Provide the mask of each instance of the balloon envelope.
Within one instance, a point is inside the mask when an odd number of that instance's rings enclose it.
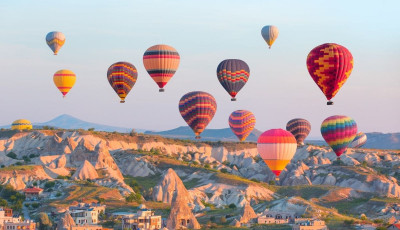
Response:
[[[57,56],[58,52],[64,44],[65,42],[65,37],[63,33],[62,32],[54,31],[53,32],[49,32],[46,36],[46,42],[50,48],[54,53],[55,56],[56,54]]]
[[[327,43],[316,47],[310,52],[307,58],[307,67],[310,75],[315,82],[321,90],[328,100],[331,100],[337,93],[349,77],[352,71],[353,67],[353,58],[351,53],[344,47],[340,45],[332,43]],[[331,102],[327,104],[331,104]]]
[[[126,62],[119,62],[112,64],[108,69],[107,74],[107,78],[111,86],[121,99],[121,103],[125,102],[125,99],[128,94],[136,82],[138,74],[136,69],[135,66],[130,63]]]
[[[282,129],[271,129],[261,134],[257,141],[257,145],[258,153],[274,174],[278,177],[281,172],[292,159],[296,151],[297,147],[297,143],[295,137],[289,132]]]
[[[354,139],[357,133],[357,125],[355,121],[351,118],[347,116],[340,115],[337,115],[326,118],[322,123],[321,126],[321,134],[325,140],[334,151],[338,157],[345,152],[348,146]]]
[[[232,98],[231,100],[234,101],[237,94],[247,82],[249,78],[250,74],[250,70],[248,66],[244,61],[237,59],[228,59],[223,61],[218,65],[217,70],[217,76],[219,81],[226,91],[230,94]]]
[[[184,95],[180,100],[179,105],[179,109],[180,113],[183,118],[192,129],[196,135],[196,139],[199,139],[201,134],[212,119],[215,114],[217,108],[217,104],[215,98],[210,94],[205,92],[197,91],[193,91],[195,92],[190,92]]]
[[[297,144],[300,145],[304,145],[303,140],[307,137],[311,130],[311,126],[310,122],[304,119],[300,118],[296,118],[289,121],[286,126],[286,130],[293,134],[297,141]]]
[[[237,136],[240,141],[244,141],[253,130],[255,126],[256,120],[256,119],[253,113],[249,111],[245,110],[237,110],[233,112],[232,112],[229,118],[229,125],[233,133]]]
[[[264,40],[265,40],[269,47],[270,48],[277,38],[279,34],[279,31],[277,27],[272,25],[266,25],[268,26],[264,26],[261,31],[261,34]]]
[[[60,70],[55,73],[53,77],[54,84],[56,85],[56,86],[60,91],[64,97],[65,97],[67,93],[68,93],[75,83],[76,79],[76,76],[72,71],[63,69],[65,70]]]
[[[354,139],[350,145],[351,148],[359,148],[363,146],[367,141],[367,136],[363,132],[359,132]]]
[[[157,84],[160,88],[160,92],[162,92],[164,87],[173,76],[177,70],[180,62],[180,58],[179,54],[173,47],[166,45],[156,45],[147,49],[143,56],[143,62],[144,66],[148,73]]]
[[[11,129],[14,130],[28,130],[32,129],[32,125],[30,121],[25,119],[17,119],[19,120],[15,120],[11,125]]]

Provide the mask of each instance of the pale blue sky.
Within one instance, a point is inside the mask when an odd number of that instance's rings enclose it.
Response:
[[[330,115],[342,114],[353,117],[357,123],[360,131],[400,132],[400,45],[400,1],[337,1],[333,4],[326,1],[250,1],[246,0],[194,1],[143,0],[139,1],[56,1],[52,0],[34,1],[2,0],[0,6],[0,80],[1,125],[7,124],[18,118],[25,118],[35,122],[44,122],[64,113],[72,115],[84,120],[110,125],[159,130],[171,129],[186,124],[179,114],[178,102],[182,95],[190,91],[199,90],[211,93],[217,100],[218,110],[208,128],[226,128],[229,114],[235,109],[248,109],[256,115],[258,129],[284,128],[288,120],[297,117],[308,119],[313,125],[311,136],[320,136],[319,128],[322,121]],[[325,97],[310,77],[305,64],[307,55],[312,48],[326,42],[338,43],[348,48],[355,58],[353,73],[334,99],[335,106],[327,106]],[[180,53],[181,61],[178,71],[166,87],[166,93],[159,93],[158,88],[142,66],[142,55],[148,47],[161,43],[172,45]],[[232,103],[229,96],[218,82],[215,71],[220,61],[229,58],[238,58],[247,62],[251,71],[250,80],[238,95],[238,101]],[[119,99],[108,83],[106,76],[107,68],[116,61],[128,61],[135,65],[139,74],[137,83],[128,96],[125,104],[120,104]],[[70,69],[77,74],[77,83],[64,100],[53,83],[52,76],[58,69]],[[45,41],[46,34],[52,30],[62,31],[66,36],[66,43],[57,56],[53,56]],[[270,51],[260,35],[261,27],[270,24],[277,25],[280,31],[278,39]]]

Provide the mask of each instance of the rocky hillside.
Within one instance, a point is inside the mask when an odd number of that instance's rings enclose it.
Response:
[[[400,162],[399,151],[359,149],[349,149],[340,162],[336,162],[336,156],[329,147],[308,146],[298,149],[293,159],[280,176],[279,181],[275,181],[275,176],[260,158],[255,143],[211,142],[197,142],[185,141],[141,134],[134,135],[91,131],[51,130],[36,130],[29,132],[14,133],[7,131],[0,132],[0,164],[4,166],[0,171],[0,183],[12,185],[15,189],[22,189],[39,180],[39,186],[43,186],[46,181],[56,180],[59,191],[70,191],[69,199],[79,198],[78,190],[94,192],[102,188],[117,189],[124,196],[130,193],[140,192],[147,201],[156,201],[171,204],[175,193],[181,194],[193,212],[204,212],[233,205],[239,208],[251,204],[257,213],[268,207],[287,210],[295,208],[301,215],[312,206],[317,210],[323,210],[327,213],[334,211],[341,215],[347,203],[359,208],[349,211],[358,214],[362,211],[372,216],[386,215],[381,210],[387,210],[390,201],[398,201],[400,197],[400,188],[398,182],[400,178]],[[83,189],[78,189],[83,180],[95,184]],[[135,178],[137,185],[130,183],[128,178]],[[235,219],[240,222],[240,217],[235,217],[231,222]],[[111,195],[111,190],[103,190]],[[336,211],[328,208],[336,207]],[[292,205],[297,202],[302,205]]]

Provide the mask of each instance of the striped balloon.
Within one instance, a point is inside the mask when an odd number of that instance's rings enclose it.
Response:
[[[62,32],[52,31],[54,32],[49,32],[46,36],[46,41],[48,45],[54,53],[54,55],[57,55],[58,52],[65,42],[65,37],[63,33]]]
[[[311,126],[310,122],[304,119],[300,118],[296,118],[289,121],[286,126],[286,130],[292,133],[295,137],[299,146],[303,146],[304,144],[303,142],[306,137],[307,137],[311,130]]]
[[[240,141],[244,141],[253,130],[255,126],[256,120],[256,119],[253,113],[249,111],[245,110],[237,110],[233,112],[232,112],[229,118],[229,125],[233,133],[237,136]]]
[[[179,54],[173,47],[166,45],[156,45],[147,49],[143,56],[143,60],[144,66],[148,73],[157,84],[160,88],[159,91],[162,92],[164,91],[164,87],[173,76],[177,70],[180,62],[180,58]]]
[[[112,64],[108,69],[107,74],[107,78],[111,86],[121,99],[120,103],[124,103],[126,97],[136,82],[138,74],[136,69],[135,66],[130,63],[126,62],[119,62]]]
[[[363,146],[367,141],[367,137],[363,132],[359,132],[354,139],[350,145],[351,148],[359,148]]]
[[[332,43],[327,43],[316,47],[310,52],[307,58],[307,67],[310,75],[329,101],[327,104],[330,105],[334,103],[331,100],[337,93],[349,77],[352,71],[353,67],[353,58],[351,53],[344,47],[340,45]]]
[[[216,112],[217,106],[216,99],[210,94],[205,92],[197,91],[193,91],[195,92],[190,92],[184,95],[180,100],[179,105],[179,109],[180,113],[183,118],[192,129],[196,135],[196,139],[200,139],[200,135],[212,119]]]
[[[345,152],[348,146],[354,139],[357,133],[357,125],[355,121],[351,118],[347,116],[340,115],[336,115],[327,118],[322,122],[321,127],[321,133],[326,142],[327,142],[339,158],[341,154]]]
[[[23,119],[19,119],[15,121],[11,124],[11,129],[14,130],[29,130],[33,128],[31,122],[29,120]]]
[[[63,96],[64,98],[66,95],[74,85],[76,80],[76,76],[72,71],[63,69],[65,70],[60,70],[55,73],[53,77],[54,84],[55,84],[58,89],[59,89]]]
[[[279,34],[279,31],[277,27],[272,25],[267,25],[262,28],[261,33],[262,36],[270,48],[277,38]]]
[[[297,147],[297,143],[295,137],[289,132],[282,129],[271,129],[261,134],[258,139],[257,144],[257,148],[259,153],[261,157],[271,170],[278,178],[281,172],[291,160],[296,152]]]
[[[237,93],[241,90],[248,80],[250,75],[250,70],[248,66],[244,61],[237,59],[228,59],[223,61],[218,65],[217,70],[217,76],[219,81],[224,88],[231,96],[231,100],[235,102]]]

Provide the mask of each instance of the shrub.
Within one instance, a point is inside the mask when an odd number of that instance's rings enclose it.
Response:
[[[62,195],[61,192],[57,192],[56,195],[56,197],[60,197]]]
[[[41,205],[38,203],[32,203],[31,207],[32,205],[32,208],[36,209]]]
[[[135,201],[139,203],[141,203],[142,199],[140,198],[142,198],[141,194],[137,193],[131,193],[131,194],[125,197],[125,199],[127,202],[131,202]]]
[[[210,163],[209,165],[208,163],[204,165],[204,168],[209,169],[210,169]]]
[[[235,204],[231,203],[229,206],[230,209],[235,209],[237,206]]]
[[[273,180],[270,180],[269,183],[269,185],[275,185],[277,183]]]
[[[251,181],[259,183],[261,181],[257,179],[255,179],[257,178],[252,178]]]
[[[55,182],[53,181],[50,181],[46,182],[44,186],[46,188],[44,189],[49,189],[54,187],[55,186]]]
[[[13,159],[17,159],[17,156],[14,152],[10,152],[6,155],[9,157]]]
[[[221,170],[220,168],[220,172],[225,173],[227,173],[228,172],[226,168],[222,168]]]
[[[88,131],[94,131],[96,129],[94,128],[88,128]]]

